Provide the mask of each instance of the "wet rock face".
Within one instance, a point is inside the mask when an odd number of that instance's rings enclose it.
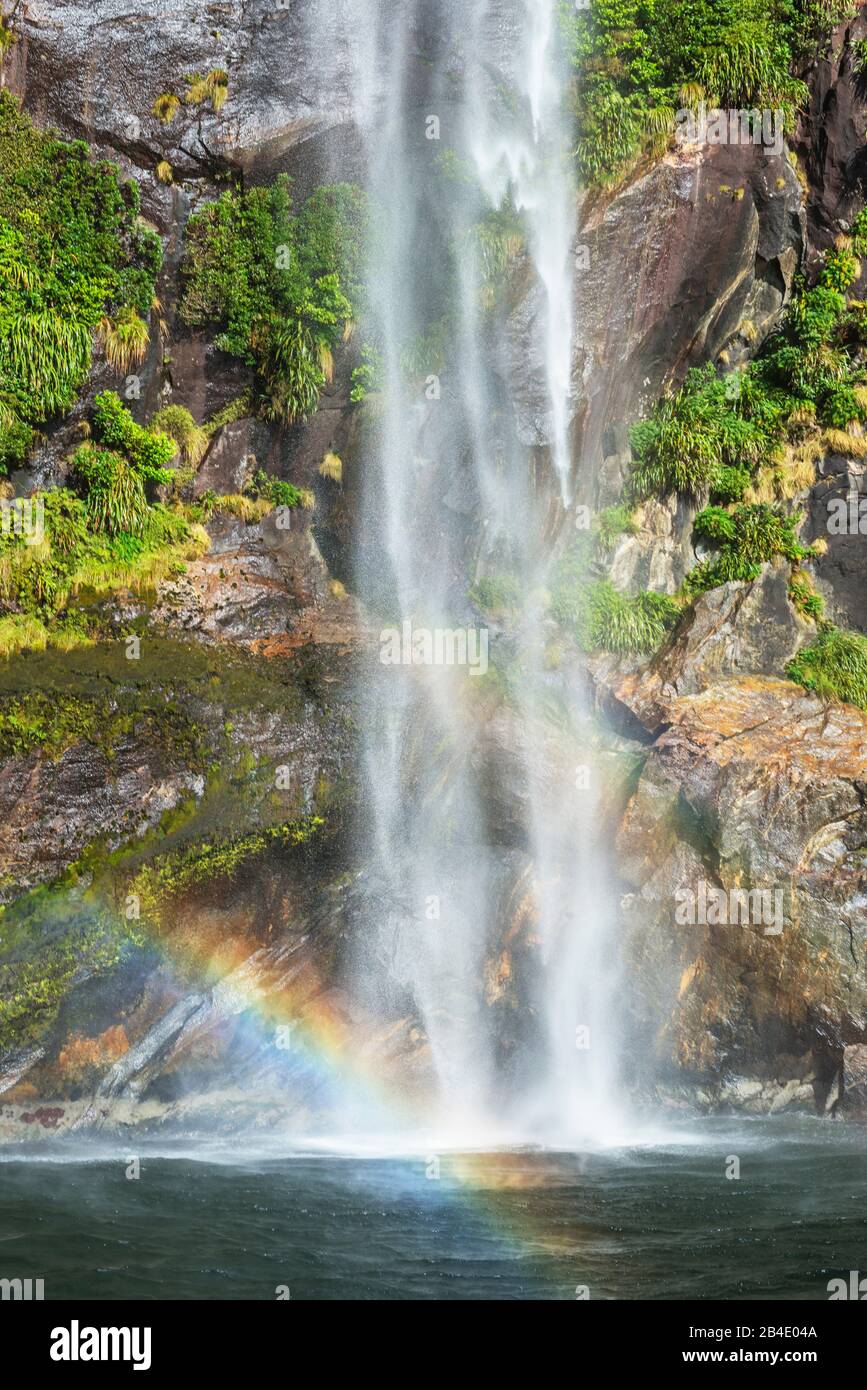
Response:
[[[842,626],[867,632],[867,587],[864,582],[864,568],[867,557],[867,467],[864,460],[848,460],[832,454],[822,461],[817,481],[807,500],[804,536],[808,541],[823,540],[828,550],[814,564],[818,587],[826,601],[828,616]]]
[[[599,682],[600,699],[608,708],[623,707],[648,730],[656,733],[667,721],[672,700],[705,691],[727,676],[757,674],[778,675],[800,647],[815,631],[812,625],[800,619],[788,599],[788,566],[766,566],[760,578],[751,583],[731,582],[700,596],[685,614],[670,641],[649,662],[629,671],[606,658],[594,658],[590,665]]]
[[[216,768],[229,776],[234,765],[245,758],[263,768],[285,767],[284,796],[271,805],[274,775],[239,782],[231,810],[222,812],[226,837],[311,808],[322,780],[349,776],[351,739],[345,719],[337,708],[327,715],[306,686],[300,687],[286,670],[247,679],[241,666],[229,668],[204,656],[195,671],[186,648],[145,636],[139,668],[114,652],[109,660],[97,649],[80,667],[54,673],[58,698],[79,697],[84,712],[97,699],[97,723],[91,735],[69,734],[68,745],[53,757],[39,750],[0,759],[0,873],[4,903],[41,883],[52,883],[89,848],[98,843],[103,853],[154,834],[163,817],[183,803],[192,809],[207,806]],[[100,722],[110,731],[104,743],[98,740]],[[45,666],[43,688],[51,691],[51,674]]]
[[[840,232],[846,230],[867,193],[867,150],[864,145],[867,122],[864,80],[853,72],[851,44],[867,36],[867,21],[862,8],[856,18],[838,27],[829,56],[818,61],[810,77],[811,99],[801,123],[796,144],[809,184],[807,207],[810,242],[816,249],[825,250]]]
[[[86,745],[74,746],[53,763],[35,756],[2,760],[0,764],[0,811],[5,825],[0,848],[0,872],[10,880],[4,895],[5,902],[45,881],[55,880],[97,836],[106,835],[113,847],[136,834],[143,835],[157,826],[163,814],[204,788],[204,778],[189,769],[168,766],[159,749],[129,743],[118,748],[113,759]]]
[[[104,148],[118,150],[146,168],[166,158],[185,178],[211,174],[216,162],[227,159],[248,166],[258,158],[274,160],[282,153],[346,122],[352,106],[351,57],[333,11],[329,34],[315,33],[302,6],[271,0],[251,0],[246,5],[220,4],[203,7],[188,0],[166,0],[157,9],[131,7],[122,0],[98,0],[93,5],[76,0],[32,0],[17,20],[23,40],[9,79],[40,122]],[[229,99],[218,114],[207,103],[181,111],[165,126],[150,112],[154,101],[163,93],[184,94],[186,76],[224,69],[229,75]],[[243,67],[244,82],[235,80]]]
[[[655,742],[619,832],[618,859],[629,888],[623,904],[630,960],[643,981],[635,1022],[642,1047],[651,1047],[660,1070],[680,1070],[714,1089],[732,1074],[782,1076],[786,1069],[780,1058],[812,1052],[817,1075],[834,1076],[844,1044],[867,1039],[867,986],[865,917],[867,825],[867,716],[849,707],[830,708],[783,682],[755,677],[720,681],[701,694],[673,698],[667,709],[668,727]],[[702,907],[718,888],[724,896],[722,911]],[[737,891],[772,895],[742,907]],[[684,905],[684,893],[693,905],[692,918]]]
[[[586,201],[578,238],[589,259],[589,271],[576,270],[576,333],[573,390],[576,403],[575,444],[591,475],[604,455],[625,444],[627,429],[658,396],[665,381],[680,377],[688,366],[715,359],[726,348],[731,366],[756,348],[769,331],[788,295],[803,250],[803,218],[799,183],[787,157],[750,146],[726,145],[679,149],[613,198]]]
[[[314,640],[349,648],[358,643],[361,628],[353,600],[332,594],[330,579],[303,509],[285,513],[270,513],[254,525],[231,515],[216,516],[210,523],[211,546],[202,558],[186,565],[184,575],[161,584],[157,602],[149,613],[153,625],[206,640],[250,644],[281,638],[293,646]]]

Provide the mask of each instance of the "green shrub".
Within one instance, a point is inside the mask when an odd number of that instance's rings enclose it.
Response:
[[[253,476],[249,490],[255,496],[270,502],[275,506],[283,506],[294,508],[305,505],[307,498],[304,491],[289,482],[276,478],[259,469]]]
[[[855,282],[860,272],[860,265],[858,259],[851,251],[844,249],[834,249],[826,252],[824,265],[820,279],[821,284],[842,294]]]
[[[42,494],[44,509],[44,540],[29,545],[24,537],[9,533],[0,534],[0,603],[10,617],[0,620],[0,647],[6,656],[24,646],[51,642],[68,645],[85,638],[90,620],[85,611],[71,607],[73,597],[81,588],[99,595],[122,586],[145,589],[159,579],[182,569],[185,560],[201,552],[207,542],[204,533],[193,531],[182,513],[157,505],[143,506],[140,480],[126,459],[88,444],[75,456],[76,479],[88,495],[80,497],[64,487]],[[136,533],[121,529],[124,525],[136,527]]]
[[[805,572],[796,568],[792,573],[788,588],[789,599],[798,612],[804,617],[815,622],[821,621],[824,614],[824,601],[821,595],[817,592],[809,575]]]
[[[867,638],[858,633],[847,631],[828,625],[819,634],[814,642],[800,650],[786,668],[788,677],[826,700],[850,703],[862,709],[867,709]]]
[[[855,255],[859,257],[867,254],[867,208],[863,208],[856,216],[852,224],[851,233],[852,249]]]
[[[521,584],[514,575],[503,572],[481,577],[471,588],[470,597],[482,611],[495,615],[509,612],[520,607],[522,596]]]
[[[127,374],[144,360],[149,343],[149,331],[146,323],[131,306],[120,309],[114,319],[105,316],[98,325],[108,364],[119,374]]]
[[[376,347],[365,342],[361,347],[360,362],[352,369],[350,399],[354,403],[359,403],[383,389],[384,367],[382,355]]]
[[[632,429],[631,442],[635,460],[630,490],[637,499],[676,491],[693,496],[719,492],[722,496],[743,494],[738,492],[745,469],[753,470],[772,460],[779,453],[784,435],[782,412],[763,395],[759,399],[744,377],[731,381],[717,375],[711,365],[689,371],[681,389],[661,400],[650,417]]]
[[[95,398],[93,412],[93,428],[98,439],[109,448],[124,453],[143,481],[159,484],[170,483],[172,475],[167,466],[178,453],[178,444],[168,434],[139,426],[115,392],[105,390]]]
[[[600,546],[603,551],[609,550],[616,539],[623,535],[635,535],[639,528],[631,508],[622,504],[604,509],[595,517],[594,526]]]
[[[792,69],[826,42],[832,26],[847,10],[842,0],[590,0],[587,6],[560,5],[561,22],[577,81],[575,105],[579,173],[588,183],[604,184],[624,176],[641,156],[659,153],[667,145],[676,109],[702,101],[735,109],[782,108],[788,130],[794,127],[797,110],[806,101],[807,89]]]
[[[581,627],[581,640],[588,650],[603,650],[619,655],[630,655],[648,653],[658,648],[680,615],[680,606],[677,601],[664,594],[646,591],[630,596],[620,593],[606,580],[600,580],[587,588]]]
[[[187,408],[179,405],[168,405],[157,412],[150,421],[150,430],[170,437],[180,449],[186,462],[194,468],[198,466],[208,448],[209,436],[205,429],[197,424],[193,416]]]
[[[114,536],[124,533],[139,535],[143,528],[147,505],[142,477],[124,457],[110,450],[100,449],[85,443],[76,452],[73,458],[73,471],[85,490],[88,513],[96,529]]]
[[[741,504],[729,512],[715,506],[706,508],[696,516],[694,525],[695,533],[719,547],[714,557],[700,564],[687,575],[683,588],[685,595],[694,595],[731,581],[752,581],[760,575],[762,565],[781,555],[795,565],[814,556],[812,550],[798,542],[796,527],[801,519],[799,515],[786,515],[778,509],[766,504]]]
[[[35,426],[68,409],[89,372],[93,334],[103,319],[128,325],[149,311],[162,256],[160,238],[139,222],[137,185],[120,185],[115,166],[93,160],[83,142],[63,142],[36,129],[7,90],[0,90],[0,379],[6,409],[0,417],[0,471],[24,458]]]
[[[306,418],[316,407],[322,387],[330,377],[333,350],[349,324],[358,303],[365,218],[362,194],[348,184],[319,188],[296,213],[292,208],[290,180],[282,175],[272,187],[227,192],[192,217],[188,223],[180,315],[187,326],[217,329],[216,345],[256,370],[260,409],[269,417],[289,423]]]

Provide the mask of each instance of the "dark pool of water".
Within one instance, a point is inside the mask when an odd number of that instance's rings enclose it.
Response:
[[[843,1125],[759,1121],[738,1128],[709,1122],[661,1146],[586,1155],[524,1152],[448,1155],[420,1157],[276,1156],[195,1148],[141,1155],[141,1178],[126,1177],[129,1153],[96,1157],[46,1152],[24,1158],[8,1153],[0,1164],[0,1278],[44,1278],[46,1298],[275,1300],[281,1287],[295,1299],[573,1299],[585,1285],[592,1299],[759,1299],[826,1300],[828,1279],[857,1270],[867,1274],[867,1132]],[[736,1156],[741,1177],[726,1178]]]

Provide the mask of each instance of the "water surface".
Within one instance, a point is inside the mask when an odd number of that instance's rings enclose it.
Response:
[[[591,1299],[827,1299],[827,1280],[867,1266],[867,1134],[860,1129],[805,1120],[740,1124],[701,1122],[666,1144],[588,1154],[528,1151],[358,1156],[352,1154],[245,1152],[240,1141],[221,1148],[182,1147],[141,1154],[141,1178],[126,1178],[128,1154],[6,1153],[0,1165],[0,1277],[44,1278],[47,1298],[274,1300],[281,1285],[293,1299],[575,1299],[578,1287],[588,1286]],[[734,1156],[740,1159],[740,1179],[725,1178]]]

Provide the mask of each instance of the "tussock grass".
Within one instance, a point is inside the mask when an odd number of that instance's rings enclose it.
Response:
[[[867,709],[867,638],[858,633],[841,630],[829,624],[819,634],[814,642],[800,650],[786,668],[788,677],[826,700],[850,703],[861,709]]]
[[[105,315],[99,323],[98,332],[109,365],[119,374],[124,375],[144,360],[149,344],[149,333],[147,325],[132,308],[119,310],[114,320]]]
[[[150,423],[150,428],[168,435],[178,446],[185,461],[195,469],[201,462],[209,446],[209,437],[205,429],[197,424],[189,409],[179,405],[169,405],[157,412]]]
[[[332,452],[327,452],[319,466],[318,471],[320,475],[342,486],[343,472],[343,464],[341,458]]]
[[[857,458],[867,457],[867,437],[859,434],[855,434],[850,430],[845,430],[834,428],[828,428],[824,433],[824,441],[829,451],[848,457]]]
[[[171,93],[162,93],[155,101],[152,107],[152,114],[164,124],[167,125],[171,123],[181,106],[180,98]]]

